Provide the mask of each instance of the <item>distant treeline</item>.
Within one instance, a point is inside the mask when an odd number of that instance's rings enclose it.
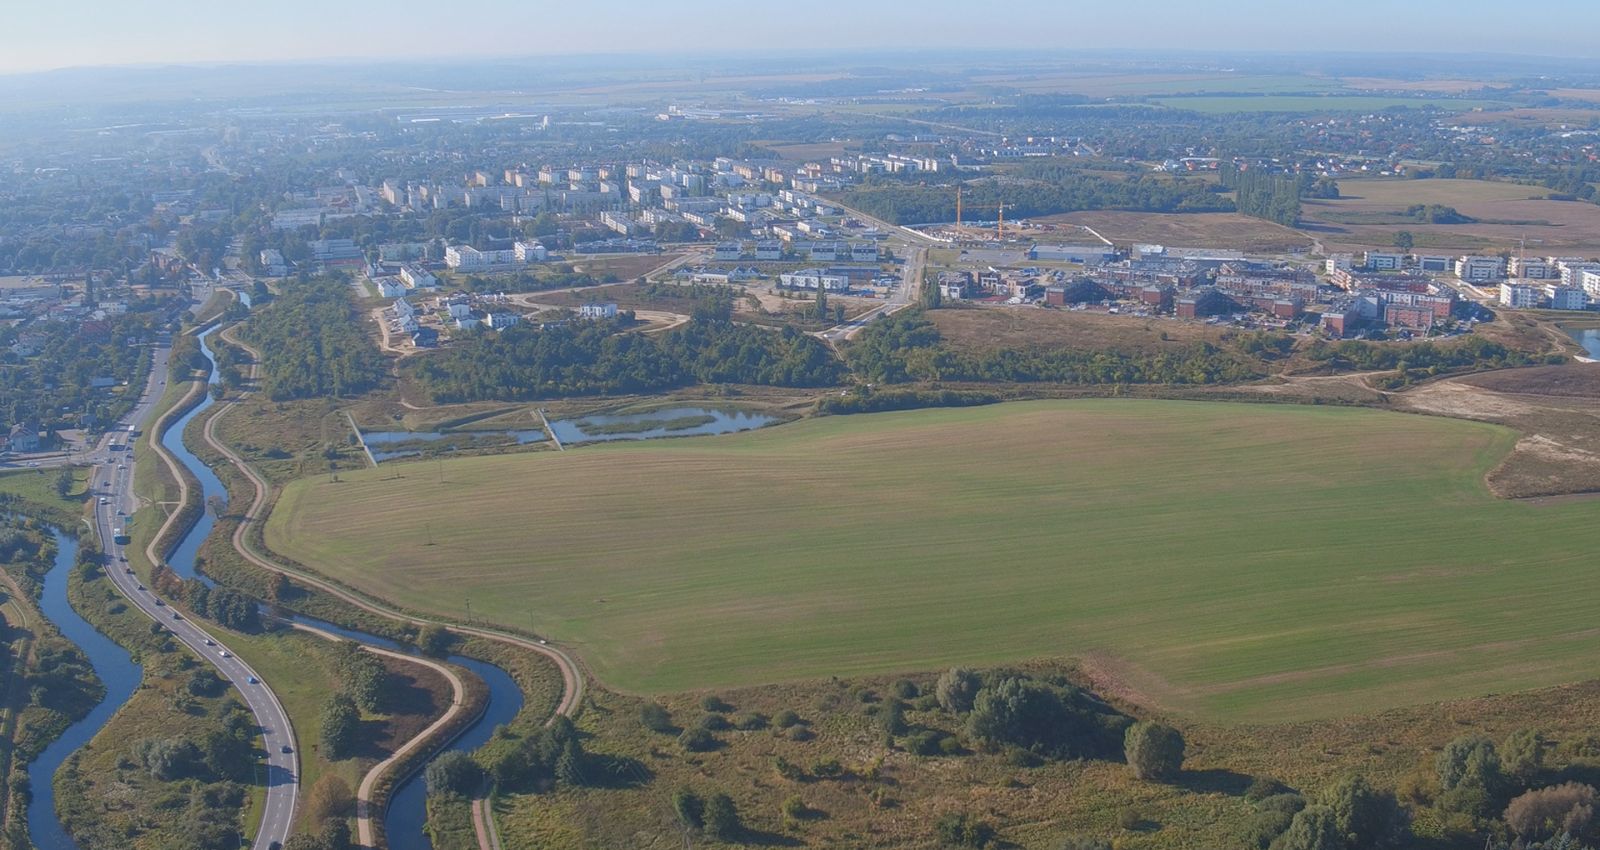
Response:
[[[338,278],[319,278],[306,281],[285,283],[281,294],[271,305],[256,312],[244,326],[243,338],[262,352],[262,389],[274,400],[331,396],[340,397],[360,394],[380,384],[387,369],[383,357],[357,321],[348,284]]]
[[[1394,389],[1447,372],[1461,370],[1479,370],[1562,362],[1563,356],[1533,354],[1508,348],[1504,345],[1479,336],[1467,336],[1458,342],[1446,345],[1427,341],[1409,345],[1380,344],[1351,340],[1332,344],[1320,341],[1312,344],[1305,352],[1307,358],[1324,363],[1337,370],[1375,371],[1394,370],[1394,374],[1382,376],[1376,382],[1381,388]]]
[[[846,354],[854,371],[865,380],[881,383],[899,383],[923,380],[1023,382],[1052,382],[1090,385],[1105,384],[1214,384],[1240,382],[1264,376],[1260,364],[1251,358],[1204,343],[1192,343],[1154,354],[1068,349],[1040,350],[998,350],[978,353],[957,351],[941,345],[938,328],[919,310],[910,310],[870,326]]]
[[[1234,203],[1198,180],[1158,178],[1134,175],[1122,180],[1114,180],[1057,164],[1042,163],[1024,166],[1018,173],[1019,180],[1002,184],[990,180],[963,185],[964,220],[997,219],[999,203],[1006,203],[1006,218],[1025,218],[1084,210],[1118,210],[1156,212],[1234,211]],[[953,185],[929,186],[885,178],[866,183],[843,194],[845,204],[896,224],[954,221],[956,214],[956,192]]]

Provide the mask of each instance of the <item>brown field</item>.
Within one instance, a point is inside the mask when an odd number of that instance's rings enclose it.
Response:
[[[612,274],[623,280],[632,280],[675,260],[681,255],[673,253],[662,254],[640,254],[592,258],[580,256],[573,261],[574,271],[600,277],[608,274]]]
[[[1311,239],[1297,231],[1269,222],[1233,213],[1151,213],[1084,211],[1033,219],[1039,223],[1087,225],[1120,246],[1141,242],[1178,246],[1225,247],[1244,251],[1285,252],[1309,248]]]
[[[1432,92],[1446,94],[1460,94],[1485,90],[1497,90],[1505,88],[1505,85],[1478,80],[1448,79],[1424,80],[1406,80],[1394,78],[1368,77],[1344,77],[1341,81],[1351,88],[1367,90]]]
[[[1511,370],[1502,370],[1461,378],[1462,383],[1501,393],[1529,394],[1562,397],[1600,399],[1600,365],[1573,363],[1563,365]]]
[[[851,142],[845,141],[808,144],[787,144],[763,143],[763,146],[784,160],[801,162],[825,160],[837,156],[842,156]]]
[[[1534,126],[1586,125],[1600,118],[1600,110],[1590,109],[1541,108],[1530,107],[1492,111],[1463,113],[1451,119],[1458,122],[1477,124],[1514,124]]]
[[[1202,323],[1038,308],[996,308],[946,309],[929,313],[945,340],[958,349],[973,351],[1070,347],[1104,349],[1131,352],[1154,352],[1196,341],[1219,342],[1226,329]]]
[[[1524,237],[1535,254],[1558,253],[1589,255],[1600,251],[1600,207],[1589,203],[1542,200],[1549,191],[1541,187],[1473,180],[1357,180],[1341,181],[1342,199],[1327,201],[1307,201],[1302,209],[1308,232],[1318,237],[1329,251],[1391,246],[1396,233],[1403,230],[1413,233],[1419,251],[1488,252],[1517,249]],[[1338,220],[1350,215],[1399,214],[1412,204],[1442,204],[1479,221],[1465,224],[1415,224],[1399,221],[1364,224]]]

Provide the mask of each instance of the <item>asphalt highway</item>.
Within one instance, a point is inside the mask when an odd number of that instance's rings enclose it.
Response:
[[[287,841],[292,824],[299,782],[298,752],[291,723],[277,696],[245,662],[191,618],[173,609],[145,586],[127,563],[124,546],[116,542],[115,533],[138,506],[133,489],[133,465],[129,425],[138,423],[147,428],[166,383],[168,348],[164,345],[155,352],[154,367],[138,406],[93,450],[74,459],[91,467],[91,493],[95,501],[94,517],[101,540],[105,542],[108,573],[120,592],[137,608],[157,622],[209,663],[236,689],[260,727],[265,754],[266,797],[261,821],[256,831],[253,850],[275,850]]]

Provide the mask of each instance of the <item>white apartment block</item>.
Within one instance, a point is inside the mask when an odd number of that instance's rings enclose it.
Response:
[[[1461,280],[1471,282],[1484,282],[1504,280],[1506,263],[1503,258],[1495,256],[1464,256],[1457,259],[1455,265],[1455,274]]]
[[[1519,309],[1534,308],[1540,306],[1544,300],[1544,294],[1541,288],[1533,285],[1504,282],[1500,284],[1499,301],[1501,305]]]

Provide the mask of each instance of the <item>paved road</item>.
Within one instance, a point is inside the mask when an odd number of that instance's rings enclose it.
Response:
[[[217,668],[223,677],[232,682],[261,727],[266,755],[266,801],[253,846],[254,850],[269,850],[286,842],[291,829],[298,787],[298,753],[288,716],[274,693],[249,666],[192,620],[159,601],[155,594],[143,587],[126,562],[124,547],[115,542],[114,530],[123,527],[127,515],[138,507],[133,490],[133,472],[128,450],[109,451],[109,443],[126,443],[128,423],[148,422],[165,386],[167,349],[163,346],[139,404],[112,434],[82,460],[91,465],[91,492],[96,500],[94,518],[100,538],[107,543],[108,573],[119,591],[148,616],[172,631],[173,635]]]
[[[886,302],[846,322],[816,334],[821,339],[832,344],[847,340],[875,320],[890,315],[915,303],[920,294],[927,252],[926,247],[916,247],[905,261],[901,283],[890,295]]]

